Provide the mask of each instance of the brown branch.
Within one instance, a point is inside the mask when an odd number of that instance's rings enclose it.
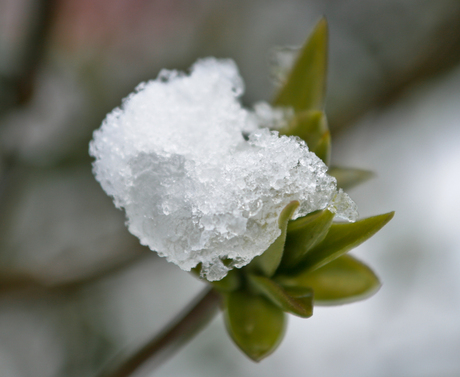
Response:
[[[112,372],[105,372],[100,376],[107,377],[126,377],[130,376],[141,368],[150,372],[164,362],[203,328],[214,316],[217,312],[220,303],[221,297],[216,291],[211,288],[206,288],[200,296],[172,321],[168,327],[139,350]]]
[[[40,0],[37,5],[36,19],[29,31],[27,46],[23,59],[24,63],[23,69],[21,75],[16,80],[18,93],[17,104],[21,105],[28,102],[33,95],[35,79],[36,74],[44,58],[50,33],[56,12],[56,6],[57,0]]]

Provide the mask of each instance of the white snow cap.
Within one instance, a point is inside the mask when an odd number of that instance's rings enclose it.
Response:
[[[206,58],[194,64],[189,75],[175,71],[162,70],[156,80],[139,85],[134,93],[127,97],[120,108],[114,109],[106,118],[90,144],[90,154],[96,159],[93,165],[94,174],[107,194],[112,196],[117,207],[125,209],[129,231],[138,237],[142,243],[187,271],[202,262],[202,274],[210,281],[223,279],[229,269],[246,265],[255,257],[262,254],[280,234],[277,221],[280,213],[289,202],[297,200],[301,203],[293,218],[302,216],[319,209],[330,208],[339,217],[354,221],[357,217],[356,205],[347,195],[337,188],[335,178],[326,174],[327,167],[299,138],[282,136],[266,128],[259,128],[253,113],[243,108],[238,99],[245,88],[234,61]],[[248,136],[242,135],[252,129]]]

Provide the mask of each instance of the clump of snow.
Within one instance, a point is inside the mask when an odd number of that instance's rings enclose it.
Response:
[[[106,192],[114,198],[116,206],[125,209],[129,229],[142,243],[187,271],[202,262],[202,274],[210,281],[222,279],[230,268],[246,266],[254,257],[263,253],[280,234],[277,222],[280,212],[291,201],[298,200],[300,204],[294,219],[319,209],[330,208],[338,216],[353,221],[357,217],[356,206],[346,194],[337,191],[336,179],[326,174],[327,167],[299,138],[279,136],[277,132],[258,128],[253,113],[242,108],[238,99],[245,88],[234,61],[209,58],[197,62],[191,69],[190,75],[174,71],[163,70],[155,80],[139,85],[134,93],[125,99],[121,107],[108,114],[100,129],[94,132],[94,139],[90,145],[90,154],[95,157],[94,174]],[[243,136],[244,130],[253,130],[247,135]]]

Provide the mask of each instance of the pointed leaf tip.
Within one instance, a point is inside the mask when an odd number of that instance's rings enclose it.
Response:
[[[394,212],[388,213],[359,220],[354,223],[333,223],[329,229],[329,231],[323,241],[310,250],[305,256],[301,262],[299,268],[312,271],[328,263],[356,247],[371,237],[393,218]]]
[[[313,31],[302,48],[296,61],[284,84],[278,93],[274,101],[274,106],[292,107],[297,112],[312,109],[322,110],[324,106],[324,102],[326,89],[327,64],[328,54],[328,30],[326,18],[322,18],[316,25]]]

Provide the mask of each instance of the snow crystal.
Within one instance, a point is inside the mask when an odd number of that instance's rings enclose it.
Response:
[[[142,243],[187,271],[202,262],[202,274],[210,281],[222,279],[230,268],[246,266],[254,257],[263,253],[280,234],[277,222],[280,212],[292,200],[301,202],[294,219],[319,209],[330,208],[338,216],[353,221],[357,215],[355,205],[345,193],[337,191],[336,179],[326,174],[327,167],[299,138],[279,136],[277,132],[259,128],[253,113],[242,108],[238,98],[244,92],[244,84],[233,61],[209,58],[196,62],[189,75],[175,71],[162,71],[157,79],[138,86],[135,92],[125,99],[121,107],[114,110],[107,116],[90,145],[90,154],[95,157],[94,174],[106,192],[114,198],[116,206],[125,209],[129,229]],[[243,136],[244,130],[253,130],[247,135]]]

